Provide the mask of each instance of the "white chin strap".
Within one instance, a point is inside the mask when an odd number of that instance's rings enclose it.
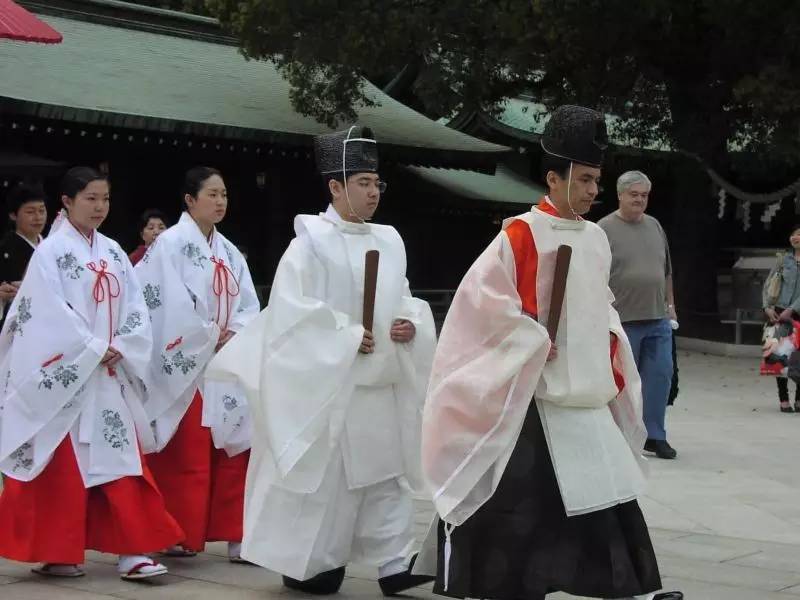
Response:
[[[347,179],[345,174],[344,186],[346,201],[349,210],[350,216],[354,217],[362,223],[366,223],[366,219],[365,219],[355,211],[351,204],[347,187]]]
[[[567,203],[570,211],[577,221],[580,217],[573,208],[571,204],[571,199],[570,195],[571,189],[571,183],[573,170],[573,166],[574,162],[570,161],[568,176],[567,195]]]

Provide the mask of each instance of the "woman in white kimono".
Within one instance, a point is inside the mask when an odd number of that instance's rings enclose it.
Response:
[[[109,213],[109,186],[105,178],[90,168],[77,167],[66,173],[62,186],[65,210],[54,225],[48,238],[36,248],[0,336],[0,369],[3,379],[0,403],[0,469],[7,479],[0,500],[0,556],[24,562],[44,562],[35,572],[48,576],[73,577],[84,575],[77,565],[83,562],[85,548],[119,554],[118,569],[123,579],[140,579],[165,574],[167,569],[144,555],[184,539],[183,533],[168,511],[139,450],[154,446],[138,392],[149,362],[152,336],[143,296],[126,254],[117,243],[96,231]]]
[[[228,541],[230,560],[239,563],[242,533],[244,486],[250,448],[250,423],[244,396],[232,385],[214,385],[200,391],[201,376],[214,353],[259,312],[259,303],[246,262],[236,246],[218,232],[216,226],[226,215],[227,201],[225,183],[217,170],[198,166],[186,174],[184,202],[186,209],[178,223],[160,235],[136,267],[152,322],[154,337],[145,408],[156,438],[158,453],[148,456],[148,461],[166,501],[167,507],[187,534],[182,546],[166,549],[169,556],[190,556],[203,549],[206,541]]]

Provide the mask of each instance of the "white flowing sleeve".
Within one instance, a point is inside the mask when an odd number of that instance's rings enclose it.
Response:
[[[132,265],[126,256],[122,253],[122,259],[124,270],[124,304],[121,309],[117,327],[111,345],[119,351],[123,357],[122,363],[127,373],[134,376],[143,381],[147,378],[147,370],[151,359],[153,343],[152,329],[147,306]]]
[[[153,334],[153,345],[146,378],[147,393],[146,408],[148,418],[153,421],[157,420],[179,402],[184,402],[213,354],[220,334],[220,329],[214,321],[205,321],[195,309],[195,302],[174,260],[182,254],[172,248],[168,240],[159,238],[150,249],[144,259],[137,264],[134,270],[141,286],[144,300],[149,312]],[[175,430],[161,435],[158,444],[163,448]]]
[[[406,319],[414,324],[416,332],[414,337],[410,342],[403,344],[396,344],[399,364],[403,375],[400,383],[396,385],[396,395],[398,399],[400,427],[406,477],[413,491],[422,491],[425,485],[421,470],[421,433],[423,409],[437,341],[435,324],[431,309],[428,303],[412,296],[407,279],[397,318]]]
[[[145,391],[145,383],[152,354],[153,341],[151,324],[146,303],[132,265],[127,257],[120,249],[120,254],[123,265],[123,302],[120,306],[120,314],[111,345],[122,354],[122,360],[115,369],[129,386],[124,398],[133,418],[142,452],[148,453],[157,450],[157,444],[144,407]]]
[[[513,249],[504,231],[486,249],[467,272],[456,293],[444,324],[436,352],[424,412],[422,434],[422,462],[424,476],[438,513],[445,522],[459,525],[468,519],[494,492],[515,444],[547,358],[550,344],[545,328],[523,312],[521,299],[516,288],[516,275]]]
[[[236,311],[232,316],[229,325],[229,329],[236,332],[240,331],[260,313],[260,303],[255,288],[249,268],[243,256],[239,253],[240,268],[237,277],[239,288],[240,299]]]
[[[247,396],[243,388],[238,382],[209,378],[206,373],[202,385],[203,406],[202,425],[210,428],[214,446],[225,451],[231,457],[251,448],[252,422]],[[235,312],[231,317],[227,328],[239,335],[252,335],[253,329],[247,329],[247,333],[243,332],[248,324],[259,315],[260,305],[247,263],[239,251],[228,248],[230,252],[235,252],[239,267],[236,276],[239,293]],[[243,341],[243,345],[252,346],[252,342]]]
[[[107,350],[108,342],[93,335],[84,320],[66,301],[62,283],[55,266],[55,256],[41,248],[33,254],[21,287],[10,309],[0,337],[0,362],[3,380],[0,398],[0,460],[4,471],[15,466],[28,466],[29,474],[39,466],[46,464],[54,448],[32,448],[30,440],[55,419],[87,382]],[[67,429],[54,435],[59,443]],[[15,465],[7,464],[16,457]]]
[[[303,459],[308,451],[323,435],[334,435],[329,429],[332,412],[347,394],[345,390],[363,335],[363,327],[319,298],[315,291],[324,281],[325,274],[304,236],[292,241],[277,269],[268,306],[261,314],[230,341],[211,362],[206,373],[206,380],[237,382],[245,390],[253,418],[252,459],[267,468],[276,468],[283,485],[295,490],[308,492],[318,487],[324,468],[309,467]],[[299,463],[310,468],[298,468]]]
[[[611,288],[607,286],[607,295],[609,314],[609,330],[617,339],[616,350],[612,357],[612,371],[622,377],[622,389],[615,399],[609,403],[609,408],[616,423],[626,440],[643,472],[648,473],[646,461],[642,456],[642,450],[648,434],[643,422],[643,401],[641,380],[630,343],[622,324],[618,312],[614,307],[615,298]],[[600,245],[604,254],[605,273],[606,283],[610,278],[610,266],[612,261],[611,250],[603,231],[604,244]]]

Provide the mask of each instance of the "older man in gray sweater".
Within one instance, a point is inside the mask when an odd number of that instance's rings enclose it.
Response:
[[[665,418],[673,371],[671,320],[677,320],[673,296],[672,271],[668,242],[664,231],[657,219],[645,213],[652,185],[648,177],[640,171],[629,171],[620,176],[617,183],[619,209],[597,222],[607,235],[612,253],[610,287],[615,296],[615,306],[632,347],[642,381],[644,404],[644,420],[649,435],[644,449],[666,459],[675,458],[677,454],[667,441]]]

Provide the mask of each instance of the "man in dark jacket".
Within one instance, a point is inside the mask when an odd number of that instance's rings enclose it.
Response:
[[[4,321],[6,310],[13,300],[23,277],[29,261],[36,247],[41,240],[47,217],[44,192],[38,185],[20,184],[9,192],[6,202],[8,216],[13,224],[13,230],[8,232],[0,241],[0,302],[2,306],[2,320]]]

